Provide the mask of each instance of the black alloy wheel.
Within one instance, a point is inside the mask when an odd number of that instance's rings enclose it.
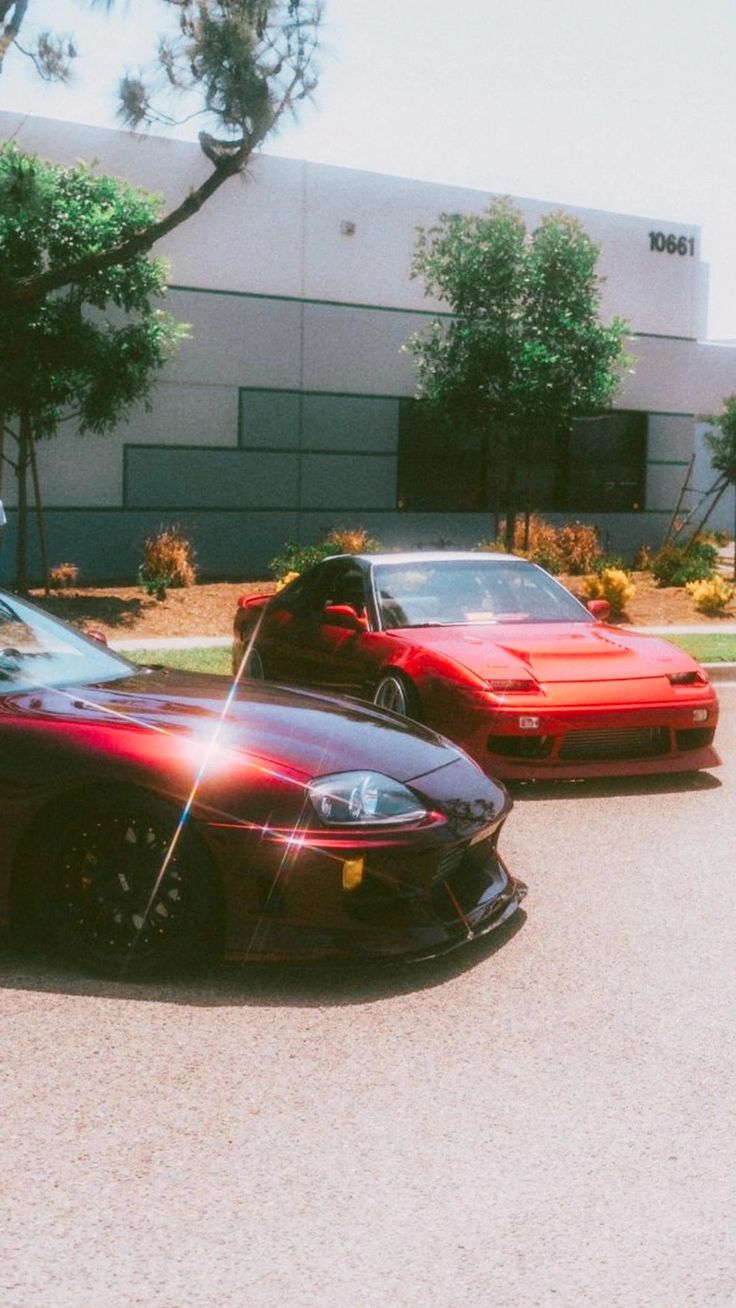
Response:
[[[90,800],[82,804],[55,835],[53,848],[48,854],[37,904],[54,943],[62,953],[96,972],[133,979],[212,958],[219,941],[217,898],[206,852],[196,844],[185,827],[179,828],[179,814],[173,808],[143,794],[124,792],[119,796]]]

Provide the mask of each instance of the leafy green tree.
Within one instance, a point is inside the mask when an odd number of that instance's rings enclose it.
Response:
[[[0,304],[28,302],[149,251],[155,243],[199,211],[229,178],[243,173],[254,151],[317,85],[315,57],[321,20],[320,0],[156,0],[170,28],[160,37],[155,62],[147,75],[123,74],[119,84],[119,115],[131,127],[182,121],[173,111],[178,103],[187,119],[202,115],[204,126],[198,137],[210,169],[204,180],[193,186],[169,211],[146,217],[103,249],[80,249],[70,242],[66,257],[51,268],[40,267],[21,275],[6,266],[0,267]],[[43,79],[68,81],[77,53],[72,36],[45,31],[28,47],[22,43],[23,30],[34,10],[39,11],[39,0],[0,0],[0,66],[11,50],[30,56]],[[115,0],[97,0],[104,8],[111,9]]]
[[[522,462],[529,466],[540,434],[563,436],[575,417],[608,407],[628,358],[622,346],[628,326],[618,317],[607,327],[599,321],[600,283],[596,270],[599,251],[577,220],[563,213],[545,215],[536,230],[528,235],[521,213],[506,198],[497,200],[483,214],[441,215],[437,227],[419,230],[411,274],[423,280],[426,293],[447,305],[451,316],[435,319],[408,343],[418,363],[419,395],[431,403],[449,422],[481,433],[491,466],[505,465],[506,547],[511,548],[520,493],[518,470]]]
[[[81,433],[100,433],[113,428],[135,401],[147,400],[156,374],[187,330],[155,306],[166,290],[166,264],[142,254],[98,269],[60,291],[27,301],[0,304],[0,412],[15,443],[16,456],[2,455],[14,468],[18,484],[16,587],[24,590],[27,584],[28,476],[33,476],[38,501],[35,441],[53,436],[62,421],[74,418]],[[76,257],[121,246],[132,233],[155,220],[159,201],[121,181],[97,174],[83,164],[69,169],[51,165],[6,143],[0,147],[0,265],[10,278],[29,279],[68,263],[71,250]]]
[[[736,394],[732,394],[724,398],[721,412],[717,414],[703,415],[703,420],[719,430],[707,433],[705,438],[710,450],[711,463],[718,476],[709,493],[714,497],[709,504],[707,517],[699,524],[702,528],[729,485],[734,488],[734,535],[736,539]],[[736,542],[735,545],[734,570],[734,580],[736,580]]]

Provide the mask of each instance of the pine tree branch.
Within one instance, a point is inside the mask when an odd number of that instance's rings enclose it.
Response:
[[[96,274],[146,252],[161,239],[197,213],[205,203],[230,178],[244,169],[252,152],[250,141],[244,141],[235,153],[219,160],[210,174],[200,186],[191,191],[181,203],[162,218],[142,229],[132,237],[103,251],[89,255],[67,265],[9,283],[0,281],[0,306],[32,303],[51,292],[73,283],[79,283]]]

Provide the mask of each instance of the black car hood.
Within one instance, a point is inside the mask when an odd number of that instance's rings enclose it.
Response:
[[[121,680],[79,690],[76,713],[97,720],[125,719],[156,729],[193,732],[205,738],[216,729],[225,709],[226,732],[230,745],[310,777],[341,771],[367,768],[385,773],[402,782],[410,781],[455,761],[463,755],[456,747],[432,731],[386,711],[346,698],[307,692],[259,681],[242,682],[228,705],[231,683],[221,676],[151,668]]]

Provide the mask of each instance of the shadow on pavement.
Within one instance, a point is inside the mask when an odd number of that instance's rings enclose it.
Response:
[[[185,975],[163,981],[135,983],[97,979],[26,948],[16,948],[4,939],[0,951],[0,989],[128,1001],[164,1003],[197,1007],[285,1007],[294,1008],[339,1007],[380,1002],[398,996],[435,988],[481,964],[513,940],[527,919],[523,907],[506,923],[478,941],[471,942],[438,959],[413,963],[394,961],[286,964],[226,963],[201,976]]]
[[[515,802],[602,798],[616,798],[639,795],[655,795],[719,789],[723,784],[718,778],[707,772],[689,772],[646,776],[614,777],[598,778],[575,781],[523,782],[509,782],[505,783]]]

